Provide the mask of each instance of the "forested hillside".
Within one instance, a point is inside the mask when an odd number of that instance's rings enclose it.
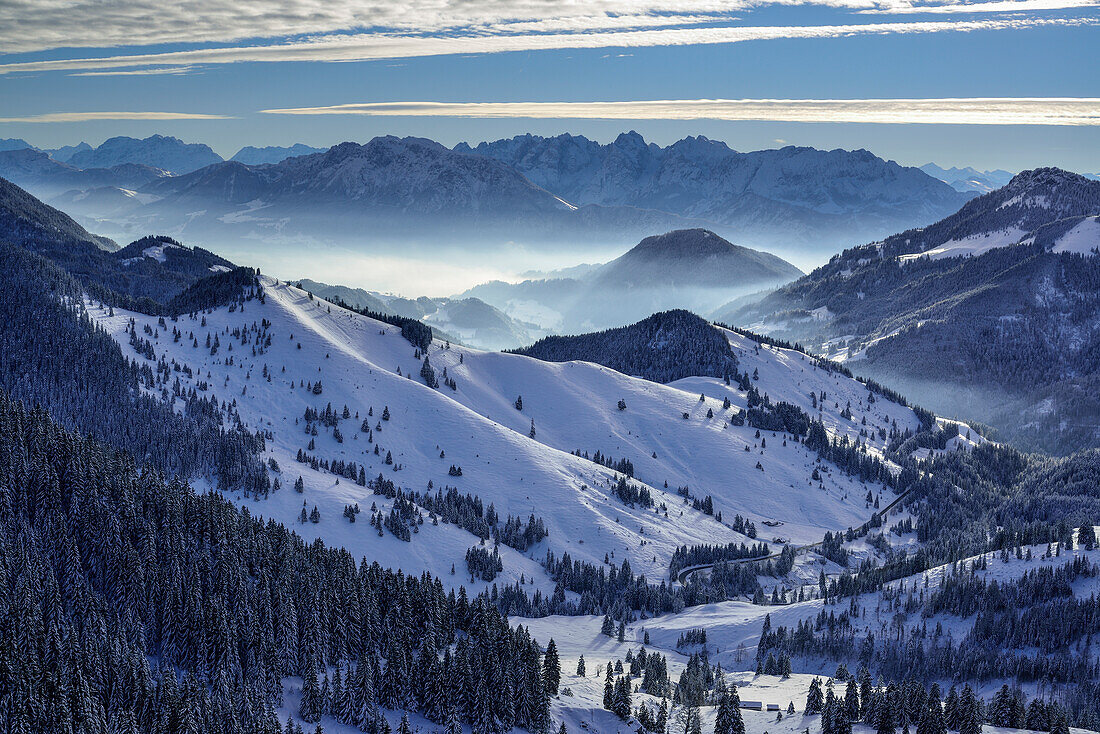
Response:
[[[217,408],[200,396],[189,396],[181,402],[144,391],[154,383],[154,369],[124,356],[118,344],[89,319],[83,308],[83,289],[77,280],[42,257],[13,246],[0,244],[0,357],[0,386],[13,398],[41,408],[64,425],[127,452],[166,475],[184,478],[209,477],[220,486],[261,490],[269,481],[258,455],[264,444],[262,435],[255,435],[224,419]],[[155,365],[158,372],[172,369],[167,365]],[[237,290],[238,298],[244,299],[244,290]]]
[[[625,374],[640,376],[658,382],[670,382],[687,376],[707,376],[725,378],[736,373],[737,363],[727,341],[703,319],[682,309],[655,314],[633,325],[584,335],[547,337],[514,352],[548,361],[585,361],[598,363]]]
[[[539,733],[549,730],[548,695],[539,645],[521,628],[513,628],[486,600],[446,594],[437,579],[404,575],[319,543],[307,544],[280,525],[253,519],[215,494],[196,495],[183,481],[166,481],[152,470],[140,472],[127,455],[57,427],[42,410],[30,411],[0,393],[0,561],[0,685],[0,729],[16,732],[283,732],[276,710],[283,702],[283,677],[301,677],[305,691],[294,717],[308,726],[327,716],[367,732],[390,731],[381,709],[419,710],[429,720],[457,734],[463,721],[482,731],[507,731],[515,725]]]
[[[753,304],[723,315],[737,322],[805,345],[813,351],[852,363],[861,372],[888,384],[938,412],[969,417],[995,426],[1000,437],[1026,448],[1061,453],[1100,445],[1095,416],[1100,407],[1095,398],[1100,334],[1100,230],[1093,221],[1100,208],[1100,183],[1051,168],[1021,173],[1007,186],[969,202],[955,215],[925,229],[906,232],[876,243],[845,251],[814,272]]]

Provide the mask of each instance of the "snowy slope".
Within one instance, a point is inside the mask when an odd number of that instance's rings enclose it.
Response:
[[[1100,250],[1100,216],[1093,216],[1084,219],[1059,238],[1053,246],[1052,251],[1058,253],[1068,252],[1089,255],[1097,254]]]
[[[319,507],[323,522],[295,526],[305,537],[318,537],[410,572],[425,570],[477,589],[461,571],[463,554],[477,539],[453,526],[425,524],[410,544],[377,533],[366,522],[372,501],[388,512],[389,503],[353,483],[295,462],[295,454],[306,447],[304,409],[348,406],[353,417],[340,423],[343,444],[321,429],[312,455],[364,464],[368,478],[382,472],[400,486],[415,490],[452,485],[494,504],[500,516],[542,517],[551,535],[526,555],[538,560],[548,547],[597,564],[612,554],[655,581],[666,577],[671,553],[681,544],[745,542],[749,539],[686,505],[675,489],[687,485],[698,498],[710,495],[729,523],[737,512],[759,524],[765,520],[782,523],[774,532],[797,543],[819,541],[826,530],[838,530],[864,522],[870,514],[863,501],[868,488],[825,466],[821,490],[810,478],[816,457],[800,445],[772,434],[763,449],[752,428],[731,426],[721,400],[728,395],[733,408],[745,408],[746,395],[717,381],[690,380],[681,385],[659,385],[587,363],[548,363],[525,357],[433,344],[428,355],[438,375],[445,367],[458,389],[430,389],[419,377],[421,363],[396,328],[315,300],[296,288],[265,278],[266,304],[250,300],[242,311],[219,309],[198,318],[181,317],[176,325],[184,335],[177,343],[149,317],[116,309],[114,318],[93,306],[92,315],[134,355],[125,332],[129,318],[157,332],[156,356],[191,366],[194,378],[175,372],[186,388],[203,380],[218,400],[233,401],[248,428],[269,431],[268,454],[280,464],[283,489],[251,510],[292,525],[303,508]],[[882,400],[865,407],[867,390],[856,382],[817,370],[797,352],[764,349],[731,334],[743,356],[744,369],[759,372],[758,390],[809,408],[809,392],[825,390],[841,407],[822,414],[828,425],[854,436],[861,426],[844,424],[838,413],[850,400],[857,422],[866,414],[869,426],[916,426],[916,417],[908,410]],[[652,487],[658,510],[626,506],[608,491],[614,472],[567,452],[578,449],[633,461],[637,479]],[[271,347],[255,357],[227,332],[264,320],[270,322]],[[545,578],[537,564],[504,547],[504,579]],[[380,456],[358,427],[371,407]],[[344,506],[358,501],[364,512],[353,525],[340,517]],[[207,333],[220,334],[221,350],[213,357],[204,346]],[[323,380],[323,394],[315,395],[299,384]],[[290,487],[300,474],[307,489],[301,496]],[[462,466],[463,477],[447,476],[451,464]],[[383,424],[378,417],[387,405],[393,418]],[[399,471],[382,463],[388,451]],[[628,403],[625,412],[615,409],[619,398]],[[512,406],[523,395],[523,411]],[[533,419],[537,436],[528,436]]]
[[[920,257],[927,257],[934,260],[949,257],[976,256],[995,248],[1011,246],[1018,243],[1028,233],[1016,227],[1008,227],[1003,229],[975,234],[960,238],[950,240],[936,247],[921,253],[904,254],[899,256],[899,261],[904,262]]]

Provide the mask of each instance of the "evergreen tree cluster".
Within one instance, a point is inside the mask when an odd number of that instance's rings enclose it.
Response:
[[[0,244],[0,350],[0,386],[15,399],[45,408],[59,423],[134,454],[166,475],[190,478],[205,474],[216,475],[222,488],[239,487],[251,492],[265,493],[270,481],[258,454],[265,447],[263,435],[249,433],[238,425],[223,426],[223,416],[233,409],[228,404],[215,410],[193,392],[187,396],[184,416],[176,413],[172,406],[171,375],[181,365],[163,363],[153,367],[127,359],[113,338],[95,325],[83,309],[82,285],[58,267],[25,250]],[[142,387],[160,392],[159,399]]]
[[[693,628],[680,634],[676,643],[676,648],[679,650],[689,647],[705,646],[707,641],[706,628]]]
[[[1012,678],[1022,682],[1041,681],[1064,685],[1063,696],[1072,720],[1086,726],[1100,720],[1100,702],[1094,696],[1099,691],[1100,665],[1075,647],[1100,631],[1100,601],[1095,596],[1076,598],[1071,591],[1074,581],[1096,577],[1099,568],[1085,558],[1077,557],[1058,568],[1038,567],[1010,581],[987,580],[973,573],[984,567],[980,564],[951,572],[935,590],[928,591],[917,584],[885,588],[882,593],[888,616],[919,614],[924,620],[942,615],[975,619],[969,631],[959,640],[945,634],[938,625],[931,631],[926,623],[910,627],[892,625],[890,635],[859,634],[852,620],[861,614],[855,603],[841,613],[823,610],[815,620],[801,621],[792,629],[765,625],[757,651],[758,662],[779,655],[851,660],[854,655],[889,680],[980,680]]]
[[[469,493],[463,494],[455,487],[447,486],[433,494],[429,492],[421,493],[400,488],[392,481],[380,475],[368,483],[374,493],[380,495],[409,502],[428,512],[431,519],[453,524],[484,540],[493,538],[506,545],[522,552],[541,541],[548,533],[543,520],[531,514],[525,523],[521,518],[509,515],[502,523],[492,502],[486,509],[480,497]]]
[[[576,336],[549,336],[514,352],[546,361],[559,362],[580,360],[600,364],[625,374],[638,376],[652,381],[665,383],[690,376],[709,376],[722,379],[737,375],[737,360],[725,336],[702,318],[683,310],[674,310],[655,314],[633,325]]]
[[[744,596],[753,597],[762,593],[752,564],[717,564],[705,578],[694,574],[684,586],[671,586],[663,581],[659,584],[649,584],[644,575],[635,576],[625,560],[619,568],[612,564],[597,565],[574,559],[566,552],[559,558],[549,549],[542,564],[556,584],[555,592],[547,598],[539,589],[532,594],[518,584],[503,587],[492,599],[507,615],[528,616],[609,614],[620,620],[633,620],[638,613],[653,615],[682,611],[686,607]],[[566,599],[566,590],[580,595],[578,599]]]
[[[767,543],[758,543],[748,547],[745,543],[737,544],[731,542],[726,545],[709,545],[681,546],[674,551],[670,563],[670,576],[675,578],[681,570],[693,566],[731,560],[740,560],[752,558],[764,558],[771,554]]]
[[[618,472],[629,478],[634,478],[634,465],[629,459],[623,458],[617,460],[610,456],[602,454],[598,449],[590,456],[588,452],[578,449],[572,453],[576,456],[589,460]]]
[[[625,504],[632,507],[636,504],[646,508],[653,507],[654,502],[649,488],[643,485],[638,485],[627,481],[625,477],[620,477],[612,488],[612,493],[617,497]]]
[[[420,711],[437,723],[467,722],[480,732],[503,732],[515,725],[544,733],[549,727],[548,697],[539,647],[522,628],[512,629],[486,598],[469,601],[463,591],[446,593],[438,579],[385,570],[318,542],[308,544],[276,523],[257,521],[216,494],[196,495],[179,479],[165,481],[153,470],[138,471],[130,457],[60,428],[40,410],[29,411],[0,394],[0,593],[6,601],[0,605],[0,729],[6,731],[281,732],[273,708],[281,702],[284,676],[300,676],[305,682],[301,717],[309,722],[326,713],[368,732],[383,731],[377,707]]]
[[[810,418],[802,409],[795,405],[785,402],[771,403],[767,393],[762,397],[758,405],[753,405],[753,394],[757,394],[754,385],[749,391],[749,405],[746,418],[748,425],[763,430],[789,433],[795,436],[805,436],[809,430]]]
[[[630,677],[641,678],[639,687],[642,692],[658,697],[668,697],[671,693],[672,687],[669,677],[667,659],[659,653],[652,651],[647,652],[643,646],[636,655],[629,649],[625,658],[625,662],[629,667]]]
[[[470,576],[488,582],[493,581],[497,574],[503,570],[503,564],[498,549],[494,546],[491,552],[483,546],[478,545],[468,549],[465,555],[466,566]]]

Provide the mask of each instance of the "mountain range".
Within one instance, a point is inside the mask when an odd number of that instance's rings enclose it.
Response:
[[[110,138],[95,148],[75,151],[64,161],[77,168],[107,168],[122,164],[139,164],[179,174],[184,174],[224,160],[205,144],[197,143],[185,143],[177,138],[157,135],[140,140],[123,136]]]
[[[991,424],[1008,440],[1054,452],[1068,452],[1100,441],[1100,429],[1096,424],[1100,345],[1100,182],[1057,169],[1022,171],[1005,186],[966,203],[957,213],[923,229],[910,230],[877,242],[844,251],[825,265],[751,305],[732,308],[716,314],[717,319],[750,325],[782,339],[801,342],[811,350],[853,363],[862,373],[890,383],[939,412],[971,416]]]
[[[367,249],[375,239],[417,241],[429,250],[444,241],[500,247],[514,241],[578,248],[590,242],[609,248],[628,245],[654,232],[701,227],[738,242],[808,263],[850,241],[879,237],[944,217],[974,194],[960,192],[924,172],[881,159],[868,152],[788,147],[742,154],[704,137],[690,137],[663,148],[626,132],[605,146],[581,136],[528,136],[450,149],[426,139],[382,137],[363,144],[343,143],[323,152],[301,145],[282,148],[244,148],[226,162],[207,147],[157,135],[146,139],[114,138],[95,148],[84,144],[54,155],[26,147],[0,156],[0,175],[47,199],[54,199],[91,227],[123,237],[154,230],[216,242],[305,238],[321,245],[327,238]],[[81,204],[90,195],[96,204]]]
[[[970,192],[985,193],[1001,187],[1007,184],[1013,176],[1011,172],[999,169],[984,171],[979,171],[971,167],[952,167],[945,169],[933,163],[929,163],[919,167],[922,171],[947,183],[959,192]]]
[[[795,146],[740,154],[723,143],[700,136],[685,138],[665,148],[646,142],[638,133],[629,131],[605,146],[581,136],[562,135],[551,138],[528,135],[470,146],[462,143],[455,150],[493,157],[511,165],[535,183],[577,205],[630,206],[658,210],[708,222],[744,241],[789,253],[795,246],[823,254],[844,242],[877,236],[935,219],[957,209],[968,197],[918,170],[882,160],[867,151],[823,150]]]

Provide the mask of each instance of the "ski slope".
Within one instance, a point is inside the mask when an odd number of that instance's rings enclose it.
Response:
[[[539,565],[548,548],[593,563],[626,560],[653,582],[667,578],[670,556],[679,545],[752,541],[728,527],[736,513],[756,523],[762,540],[807,543],[866,520],[872,511],[863,502],[868,490],[892,498],[882,487],[865,486],[823,463],[803,446],[778,435],[730,425],[730,412],[746,407],[746,394],[717,380],[692,378],[664,386],[587,363],[549,363],[518,355],[484,352],[435,341],[427,354],[441,382],[444,367],[458,388],[429,388],[420,377],[421,362],[397,328],[309,297],[302,289],[264,277],[265,298],[167,322],[167,332],[154,317],[88,304],[90,314],[134,359],[145,359],[129,345],[128,324],[155,344],[156,359],[192,369],[172,372],[186,390],[206,383],[205,394],[234,405],[246,427],[268,432],[267,457],[278,462],[282,489],[260,503],[235,493],[232,498],[255,513],[290,525],[306,538],[317,538],[409,573],[427,571],[475,593],[487,584],[471,581],[462,558],[479,539],[454,525],[424,523],[407,543],[370,526],[371,505],[388,514],[392,502],[348,480],[294,461],[298,450],[308,450],[304,411],[348,407],[352,417],[339,422],[343,443],[320,424],[311,455],[362,464],[369,479],[381,473],[400,487],[418,491],[451,485],[493,504],[499,516],[541,517],[550,536],[523,554],[501,545],[504,570],[497,583],[524,579],[548,593],[554,588]],[[866,386],[817,368],[801,353],[763,347],[730,332],[745,371],[757,370],[759,391],[811,410],[809,392],[828,391],[820,416],[833,431],[855,437],[861,428],[916,427],[917,419],[910,410],[881,399],[869,404]],[[637,484],[649,485],[656,507],[628,506],[610,492],[616,472],[568,453],[577,449],[632,461]],[[696,498],[711,495],[726,524],[695,510],[675,490],[685,485]],[[235,329],[261,328],[272,342],[258,353],[232,335]],[[303,507],[320,511],[321,522],[297,524]],[[358,502],[362,512],[354,524],[342,517],[343,507]],[[369,410],[374,443],[359,428]],[[215,356],[204,345],[209,334],[222,344]],[[850,402],[854,416],[849,422],[838,414]],[[324,388],[319,396],[305,387],[320,380]],[[306,488],[301,495],[291,488],[300,475]],[[821,469],[821,482],[809,479],[815,465]],[[451,465],[461,466],[462,476],[448,476]],[[183,332],[180,341],[172,341],[172,327]],[[392,420],[379,420],[387,406]],[[522,412],[512,405],[522,395]]]

